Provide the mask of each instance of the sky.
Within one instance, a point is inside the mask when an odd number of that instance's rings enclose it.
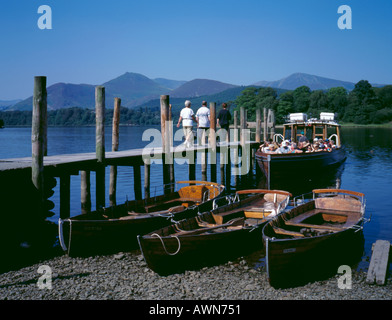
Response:
[[[362,80],[380,84],[392,84],[392,1],[385,0],[192,0],[0,0],[0,100],[24,99],[32,95],[34,76],[47,76],[47,87],[58,82],[100,85],[127,72],[140,73],[152,79],[160,77],[177,80],[210,79],[238,85],[249,85],[262,80],[273,81],[286,77],[295,72],[301,72],[355,83]],[[345,13],[338,13],[338,9],[342,4],[351,7],[352,29],[340,29],[337,22]],[[39,29],[38,21],[46,12],[37,13],[40,5],[48,5],[51,10],[52,29]]]

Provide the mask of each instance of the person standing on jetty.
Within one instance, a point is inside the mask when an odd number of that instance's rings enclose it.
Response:
[[[203,101],[201,107],[197,110],[196,114],[196,118],[198,125],[197,135],[198,137],[198,144],[203,146],[206,142],[206,135],[207,131],[210,127],[210,110],[207,106],[207,102]]]
[[[217,117],[217,126],[221,126],[220,127],[225,130],[221,136],[224,138],[226,137],[226,139],[221,139],[224,141],[226,140],[228,142],[230,141],[229,134],[229,128],[231,117],[231,115],[228,109],[227,110],[227,105],[226,103],[222,103],[222,108],[219,113]]]
[[[186,147],[191,147],[193,143],[193,135],[192,131],[193,125],[193,121],[197,122],[195,118],[193,110],[191,108],[191,103],[188,99],[185,102],[185,107],[181,110],[179,119],[177,125],[177,129],[180,125],[181,120],[182,122],[183,129],[184,131],[185,141],[184,143]]]

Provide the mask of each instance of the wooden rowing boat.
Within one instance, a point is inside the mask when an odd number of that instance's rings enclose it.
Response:
[[[364,221],[365,205],[364,194],[347,190],[331,189],[315,189],[313,193],[313,199],[297,206],[276,217],[265,225],[263,229],[263,239],[265,243],[267,272],[270,284],[275,287],[289,287],[324,278],[336,273],[339,265],[351,263],[352,258],[358,258],[358,249],[361,254],[364,247],[357,247],[363,239],[362,230]]]
[[[154,271],[161,275],[182,272],[189,269],[195,269],[237,257],[262,247],[262,227],[267,221],[281,212],[287,206],[291,194],[285,191],[256,189],[238,191],[233,198],[229,198],[229,203],[215,209],[187,219],[180,221],[174,225],[168,226],[147,234],[138,236],[139,245],[147,265]]]
[[[144,234],[174,223],[185,218],[197,215],[199,211],[212,210],[213,200],[221,195],[224,190],[224,186],[216,183],[203,181],[181,181],[176,183],[177,190],[167,194],[147,199],[129,201],[120,205],[100,209],[90,213],[77,215],[68,219],[59,219],[59,238],[61,246],[70,256],[89,255],[103,253],[113,253],[121,251],[127,251],[138,248],[137,235]]]

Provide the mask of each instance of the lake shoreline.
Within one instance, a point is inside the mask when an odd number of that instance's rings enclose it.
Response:
[[[328,279],[314,282],[298,287],[283,289],[275,289],[269,285],[265,269],[261,267],[253,269],[243,257],[223,264],[163,277],[150,270],[138,250],[133,252],[83,258],[72,258],[66,255],[56,257],[16,270],[0,274],[0,300],[145,300],[155,304],[151,300],[286,300],[390,300],[392,296],[392,279],[388,278],[384,286],[370,285],[365,283],[366,273],[359,271],[352,271],[352,289],[340,289],[338,285],[339,274]],[[51,289],[40,289],[37,284],[42,274],[38,272],[40,266],[50,267],[51,273]]]

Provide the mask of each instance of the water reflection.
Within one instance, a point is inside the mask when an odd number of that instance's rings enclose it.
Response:
[[[340,189],[342,182],[342,176],[345,166],[345,162],[339,165],[321,170],[318,174],[313,176],[297,177],[294,179],[282,179],[272,180],[270,184],[270,189],[274,189],[285,190],[291,192],[294,197],[304,194],[312,192],[313,189],[328,188]],[[267,188],[267,181],[263,176],[259,181],[258,188]]]

